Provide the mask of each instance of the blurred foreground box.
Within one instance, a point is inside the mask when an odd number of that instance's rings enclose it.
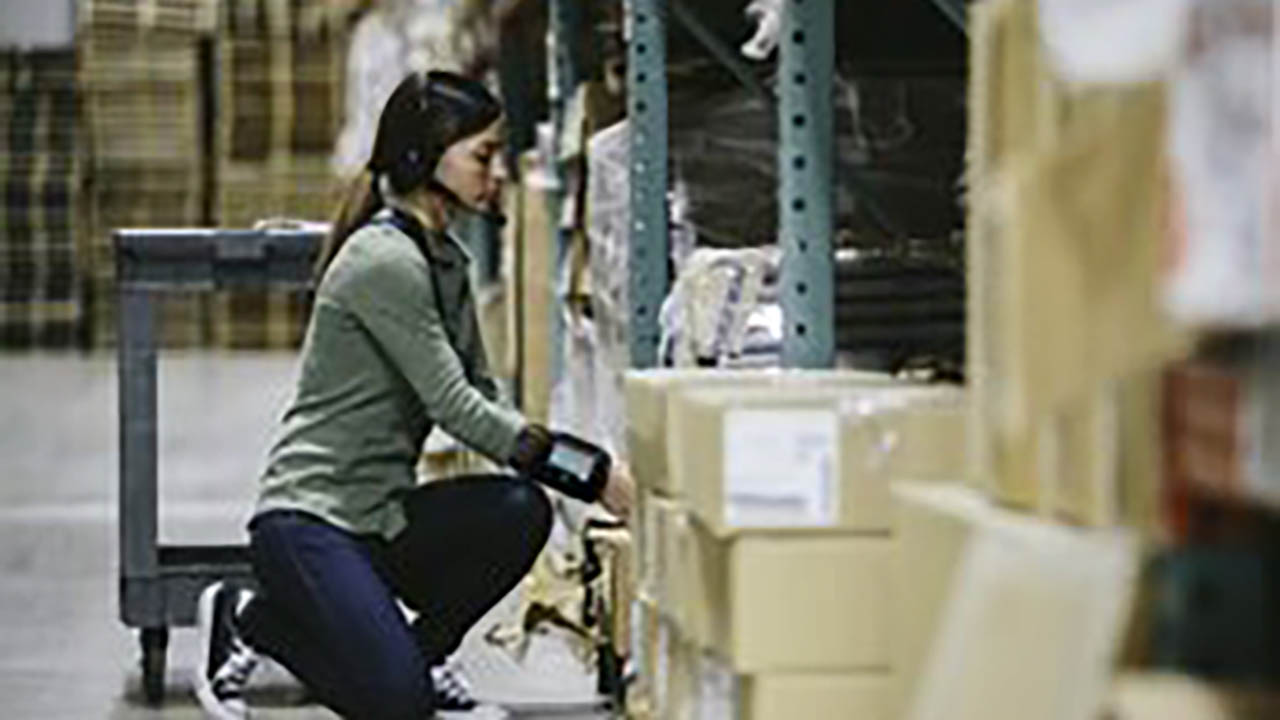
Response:
[[[1130,531],[1073,528],[999,509],[973,490],[956,486],[902,484],[894,487],[897,522],[893,590],[891,594],[895,717],[918,719],[1024,720],[1028,718],[1096,719],[1111,678],[1114,659],[1129,610],[1137,572],[1137,542]]]

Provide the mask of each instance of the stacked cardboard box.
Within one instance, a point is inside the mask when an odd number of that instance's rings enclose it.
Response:
[[[754,720],[801,716],[887,718],[890,686],[890,579],[893,545],[889,496],[890,478],[958,479],[963,467],[963,393],[955,389],[895,383],[881,376],[844,372],[696,371],[644,371],[630,374],[626,381],[630,454],[641,495],[634,523],[640,601],[634,646],[648,693],[642,706],[655,717],[733,717]]]
[[[0,54],[0,302],[0,348],[69,347],[81,341],[82,306],[77,241],[84,235],[81,151],[82,140],[77,118],[78,96],[76,89],[74,55],[69,51],[12,51]]]
[[[215,140],[217,165],[213,220],[222,227],[245,228],[263,220],[279,218],[328,219],[338,200],[339,184],[331,168],[330,155],[339,130],[347,38],[344,20],[325,11],[324,3],[271,0],[234,0],[223,4],[222,29],[217,42],[219,122]],[[301,342],[308,310],[308,297],[298,292],[273,290],[218,293],[213,299],[211,331],[213,345],[228,347],[294,347]]]
[[[226,4],[218,47],[220,120],[216,143],[219,160],[217,221],[226,226],[248,226],[263,218],[287,216],[323,221],[332,211],[336,183],[329,160],[340,127],[347,34],[343,21],[321,15],[322,22],[314,22],[313,3],[288,3],[281,0],[235,0]]]
[[[1158,266],[1167,198],[1164,163],[1165,89],[1159,82],[1099,89],[1068,86],[1054,76],[1041,48],[1035,0],[992,0],[972,7],[969,260],[970,372],[975,391],[973,407],[973,470],[1002,502],[1089,525],[1134,520],[1150,503],[1133,500],[1153,481],[1150,473],[1131,478],[1129,469],[1142,467],[1120,456],[1121,437],[1154,437],[1152,415],[1127,409],[1154,405],[1156,368],[1187,345],[1158,304]]]
[[[78,9],[78,21],[83,25],[87,25],[200,34],[211,32],[214,26],[216,13],[216,0],[81,0]]]
[[[1130,531],[1075,528],[997,507],[979,492],[966,487],[901,483],[894,488],[897,536],[891,625],[894,671],[891,703],[895,717],[917,720],[936,718],[998,720],[1095,717],[1105,699],[1137,572],[1137,542]]]
[[[551,346],[553,314],[563,311],[556,292],[557,277],[555,271],[559,249],[559,222],[555,215],[557,183],[537,151],[528,151],[520,157],[521,183],[509,189],[505,199],[506,214],[514,220],[503,230],[504,257],[512,258],[513,266],[507,276],[508,296],[516,300],[509,305],[513,356],[506,364],[508,369],[519,374],[518,383],[522,410],[528,417],[544,421],[549,417],[553,377],[553,353],[561,350]]]
[[[95,345],[113,344],[116,331],[115,265],[111,231],[129,227],[190,227],[204,224],[206,147],[201,125],[207,109],[201,92],[200,41],[209,31],[211,0],[151,0],[144,2],[85,0],[80,7],[77,45],[84,120],[90,146],[88,173],[90,229],[85,255],[90,299],[93,303],[92,332]],[[161,338],[166,345],[198,345],[201,335],[202,302],[195,296],[168,297],[160,305]]]

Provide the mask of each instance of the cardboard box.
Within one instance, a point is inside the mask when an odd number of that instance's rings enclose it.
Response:
[[[650,720],[655,717],[655,689],[654,684],[657,672],[657,658],[659,650],[659,634],[660,618],[657,608],[651,600],[641,597],[635,602],[632,613],[632,651],[631,662],[636,674],[635,680],[628,685],[626,692],[627,716],[633,720]]]
[[[697,715],[697,674],[699,651],[671,622],[663,621],[659,628],[658,649],[654,680],[654,716],[660,720],[689,720]]]
[[[740,720],[790,720],[801,718],[808,720],[890,720],[895,717],[890,712],[890,675],[876,673],[768,674],[742,677],[740,681],[739,696]]]
[[[984,445],[992,498],[1004,505],[1077,524],[1102,527],[1119,524],[1154,531],[1158,489],[1159,439],[1156,374],[1142,371],[1125,378],[1100,384],[1095,391],[1042,417],[1024,433],[1000,434],[980,424],[969,424],[976,444]]]
[[[514,298],[515,336],[521,404],[524,414],[532,420],[546,422],[549,412],[552,375],[552,328],[553,311],[560,303],[555,293],[553,271],[558,244],[556,233],[558,223],[551,215],[551,196],[555,191],[553,180],[539,164],[537,153],[530,151],[521,157],[522,183],[511,199],[515,206],[515,213],[508,213],[517,220],[510,230],[519,241],[513,243],[515,254],[515,271],[510,278],[514,286],[508,296]]]
[[[889,572],[893,542],[889,538],[831,534],[800,535],[763,532],[743,533],[729,539],[717,538],[696,520],[688,525],[688,550],[683,557],[683,584],[674,595],[683,608],[678,614],[684,623],[681,629],[699,646],[724,659],[737,673],[809,671],[875,671],[889,668]]]
[[[1166,88],[1159,82],[1103,87],[1070,86],[1054,76],[1043,51],[1035,0],[992,0],[972,7],[969,161],[967,364],[973,393],[969,477],[1007,504],[1090,524],[1111,522],[1129,511],[1115,504],[1114,485],[1125,486],[1137,465],[1116,437],[1139,438],[1146,433],[1125,386],[1133,376],[1151,372],[1188,349],[1190,339],[1174,325],[1158,303],[1162,248],[1169,203],[1165,162]],[[1122,447],[1118,461],[1108,445]]]
[[[728,535],[739,530],[767,527],[887,533],[890,527],[890,479],[961,480],[965,461],[963,390],[943,386],[865,387],[816,389],[766,388],[688,391],[671,399],[670,428],[681,444],[672,448],[671,477],[687,493],[690,509],[717,535]]]
[[[1129,671],[1117,677],[1109,697],[1105,716],[1117,720],[1258,720],[1280,717],[1280,693],[1273,688],[1221,683],[1172,671]]]
[[[896,382],[889,376],[875,373],[841,371],[717,370],[694,370],[662,369],[627,372],[624,385],[628,420],[627,439],[631,469],[639,487],[670,497],[679,497],[683,494],[669,471],[668,460],[673,450],[677,453],[681,438],[671,433],[669,419],[671,397],[695,388],[745,388],[768,387],[796,388],[840,386],[883,385]]]
[[[1107,688],[1137,573],[1137,544],[1132,532],[1113,530],[1088,530],[1056,524],[996,508],[971,489],[958,486],[902,484],[894,488],[898,519],[891,605],[894,673],[893,716],[911,719],[1002,720],[1097,717]]]
[[[791,720],[797,718],[815,720],[855,718],[859,720],[890,720],[891,678],[886,672],[821,673],[814,672],[739,674],[714,655],[699,649],[672,627],[664,631],[661,649],[666,657],[651,670],[655,675],[646,676],[643,667],[636,685],[641,687],[662,685],[658,693],[640,697],[640,704],[627,706],[631,718],[661,718],[673,720]]]
[[[958,576],[967,540],[986,503],[978,492],[954,493],[946,499],[945,512],[938,509],[942,500],[932,501],[904,493],[900,487],[895,487],[895,526],[897,530],[893,558],[890,631],[893,639],[892,665],[894,670],[893,717],[903,718],[912,700],[919,676],[923,673],[933,641],[938,635],[949,590],[959,585]]]
[[[685,578],[689,540],[689,517],[683,503],[647,493],[641,493],[646,518],[645,551],[640,560],[640,594],[651,601],[662,615],[680,627],[685,627],[685,619],[682,614],[685,605],[677,594],[686,586]]]

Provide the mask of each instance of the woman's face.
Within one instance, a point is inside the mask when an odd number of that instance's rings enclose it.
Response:
[[[493,171],[499,157],[502,144],[502,123],[500,119],[484,130],[456,142],[447,148],[439,163],[437,170],[437,180],[457,195],[468,208],[491,209],[499,199],[501,188]]]

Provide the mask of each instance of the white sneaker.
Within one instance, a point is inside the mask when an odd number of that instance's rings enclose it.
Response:
[[[252,596],[250,590],[234,588],[220,581],[206,588],[200,596],[197,611],[197,620],[201,652],[195,683],[196,696],[207,717],[216,720],[245,720],[249,715],[243,692],[259,660],[257,653],[246,644],[240,634],[236,618]]]

